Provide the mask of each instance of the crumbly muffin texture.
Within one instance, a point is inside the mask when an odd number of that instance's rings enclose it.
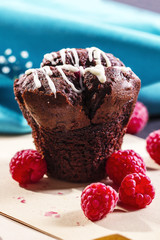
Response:
[[[140,79],[134,74],[130,68],[124,66],[122,62],[111,54],[106,53],[95,47],[83,49],[64,49],[44,55],[44,58],[39,69],[29,69],[20,79],[16,79],[14,83],[14,91],[16,99],[22,112],[32,129],[32,133],[37,150],[43,155],[47,162],[48,174],[54,177],[70,181],[79,182],[95,181],[101,179],[105,176],[105,162],[112,152],[119,149],[121,146],[128,122],[135,105],[140,87]]]

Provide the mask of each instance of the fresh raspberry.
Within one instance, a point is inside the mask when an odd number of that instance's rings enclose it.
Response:
[[[40,180],[46,172],[47,170],[46,163],[44,159],[42,157],[36,150],[28,149],[27,150],[23,150],[16,153],[11,160],[10,165],[9,163],[10,168],[10,172],[12,176],[12,178],[21,184],[34,183]]]
[[[135,173],[134,173],[126,176],[123,180],[119,189],[119,198],[121,201],[122,202],[128,205],[138,208],[143,208],[150,204],[154,198],[155,194],[155,191],[152,184],[151,185],[151,181],[149,177],[140,173],[139,174]]]
[[[117,203],[118,199],[118,194],[113,188],[102,183],[98,182],[99,183],[93,183],[87,186],[83,191],[81,197],[81,206],[84,213],[86,217],[92,221],[96,221],[102,219],[108,213],[113,211]]]
[[[146,168],[144,160],[142,159],[140,155],[132,150],[123,150],[125,151],[120,150],[115,152],[107,159],[106,166],[106,172],[109,177],[115,184],[120,185],[121,183],[121,182],[125,176],[131,173],[140,173],[145,174],[146,172]]]
[[[148,152],[151,157],[156,163],[160,164],[160,130],[157,130],[153,132],[149,134],[149,135],[146,140],[146,148]]]
[[[137,133],[143,129],[146,125],[148,121],[149,116],[148,111],[146,107],[143,103],[139,102],[137,102],[135,106],[134,110],[129,121],[127,129],[127,132],[133,134]]]

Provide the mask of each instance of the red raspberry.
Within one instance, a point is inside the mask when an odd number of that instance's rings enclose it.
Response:
[[[121,182],[125,176],[131,173],[140,173],[145,174],[146,172],[146,168],[144,160],[140,157],[140,155],[132,150],[123,150],[125,151],[120,150],[115,152],[107,159],[106,166],[106,172],[109,177],[115,184],[120,185],[121,183]]]
[[[146,125],[148,121],[149,116],[148,111],[146,107],[143,103],[139,102],[137,102],[135,106],[134,110],[129,121],[127,129],[127,132],[133,134],[137,133],[143,129]]]
[[[102,219],[108,213],[113,211],[117,203],[118,199],[118,194],[113,188],[102,183],[98,182],[99,183],[93,183],[87,186],[83,191],[81,197],[81,206],[84,213],[86,217],[92,221],[96,221]]]
[[[138,208],[143,208],[150,204],[154,198],[155,196],[155,191],[153,186],[149,177],[140,173],[139,174],[135,173],[134,173],[126,176],[123,180],[119,189],[119,198],[121,201],[122,202],[128,205]]]
[[[149,134],[149,135],[146,140],[146,148],[148,152],[151,157],[156,163],[160,164],[160,130],[156,130],[158,131],[155,131]]]
[[[46,172],[47,170],[46,163],[44,159],[42,157],[36,150],[28,149],[26,150],[24,150],[17,152],[11,160],[10,165],[10,172],[12,176],[12,178],[21,184],[32,183],[34,183],[40,180]]]

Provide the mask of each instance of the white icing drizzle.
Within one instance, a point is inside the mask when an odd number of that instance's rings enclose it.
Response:
[[[93,56],[94,54],[94,59],[96,63],[96,65],[101,65],[101,55],[102,55],[106,62],[108,68],[109,67],[111,66],[111,63],[109,59],[103,51],[95,47],[90,47],[92,48],[86,48],[86,49],[88,52],[89,61],[92,62],[93,60]]]
[[[111,67],[111,63],[109,59],[105,53],[99,49],[95,47],[90,47],[92,48],[86,48],[88,55],[89,61],[91,62],[94,60],[96,63],[96,65],[84,69],[82,66],[79,66],[79,57],[76,49],[74,48],[61,49],[59,52],[63,65],[56,66],[57,69],[62,76],[62,77],[71,87],[75,92],[80,93],[84,90],[84,88],[82,82],[82,78],[86,72],[90,72],[98,78],[101,83],[105,83],[106,79],[104,67],[101,62],[101,55],[105,59],[107,67]],[[48,82],[48,84],[51,90],[54,94],[56,99],[56,88],[54,83],[50,77],[52,74],[52,72],[49,66],[45,66],[41,65],[42,67],[38,70],[42,72],[45,76]],[[73,72],[79,72],[80,74],[80,78],[79,83],[81,88],[80,90],[75,88],[74,84],[70,81],[69,80],[63,70],[65,70]],[[29,74],[33,73],[33,78],[35,85],[36,89],[41,87],[41,83],[38,77],[37,69],[30,69],[25,72],[25,74],[29,75]],[[58,61],[56,52],[54,52],[49,54],[49,53],[44,55],[44,58],[52,63],[52,65],[57,65],[57,61]],[[114,66],[112,67],[118,69],[121,71],[125,73],[132,69],[122,66]],[[70,58],[73,65],[70,64],[66,64],[66,52],[67,52]]]
[[[79,71],[79,67],[74,66],[69,64],[65,64],[63,65],[57,66],[65,70],[71,71],[74,72],[78,72]]]
[[[63,65],[65,64],[66,56],[65,51],[66,53],[66,49],[62,49],[59,51]]]
[[[61,65],[56,67],[57,69],[61,74],[63,78],[67,83],[71,85],[72,89],[77,92],[82,92],[84,89],[82,82],[82,77],[84,74],[84,70],[82,66],[77,67],[69,64],[63,64],[65,65]],[[74,87],[72,86],[74,86],[68,79],[65,74],[62,70],[62,69],[74,72],[79,72],[80,74],[80,84],[81,90],[79,90]]]
[[[70,51],[69,53],[70,49],[71,48],[67,48],[67,52],[70,57],[72,64],[74,64],[74,60],[71,53]]]
[[[75,48],[69,48],[65,49],[62,49],[59,51],[63,65],[65,64],[66,60],[66,50],[67,52],[68,53],[70,57],[72,62],[74,65],[75,66],[79,67],[79,58],[77,52]],[[74,57],[74,61],[73,58],[70,52],[72,52],[72,53]]]
[[[118,69],[123,72],[126,73],[129,71],[131,71],[131,68],[130,67],[120,66],[115,66],[112,68]]]
[[[69,50],[72,51],[75,61],[75,64],[74,65],[78,67],[79,67],[79,59],[78,54],[75,48],[73,48]]]
[[[40,88],[41,87],[41,83],[38,77],[38,73],[37,73],[36,69],[29,69],[25,71],[26,76],[27,75],[30,75],[32,73],[33,74],[33,78],[35,85],[36,88]]]
[[[95,47],[90,47],[92,48],[86,48],[86,49],[88,52],[89,61],[92,62],[93,60],[93,56],[96,63],[96,66],[90,67],[85,69],[85,72],[90,72],[95,75],[96,75],[100,82],[103,83],[107,80],[106,79],[104,67],[101,62],[101,55],[102,55],[106,62],[107,67],[110,67],[111,65],[111,63],[109,59],[104,52],[99,49]]]
[[[51,76],[52,74],[52,72],[49,66],[44,66],[42,69],[43,73],[44,71],[46,75],[47,73],[47,76]]]
[[[64,67],[62,66],[56,66],[57,69],[61,74],[63,78],[71,87],[75,92],[80,93],[83,91],[81,90],[76,89],[73,83],[69,81],[62,69]]]
[[[80,75],[80,86],[83,92],[84,89],[82,81],[82,76],[84,76],[84,70],[82,66],[79,67]]]
[[[101,51],[101,53],[103,57],[106,61],[107,67],[111,67],[111,63],[109,59],[103,51]]]
[[[101,65],[101,50],[98,49],[98,50],[95,48],[93,48],[93,53],[94,59],[96,63],[96,65]]]
[[[44,59],[49,61],[52,62],[53,61],[53,57],[52,54],[47,53],[47,54],[44,55]]]
[[[51,53],[48,53],[44,55],[44,59],[48,60],[49,61],[54,65],[58,64],[56,63],[58,62],[53,59],[57,58],[57,53],[53,52],[55,53],[49,54]]]
[[[39,88],[41,87],[41,83],[38,77],[38,75],[37,71],[34,71],[33,73],[35,85],[38,89]]]
[[[35,71],[37,69],[29,69],[24,72],[26,73],[24,74],[29,75]]]
[[[84,70],[84,73],[89,72],[90,72],[94,75],[96,75],[100,82],[103,83],[106,81],[106,77],[104,71],[104,67],[101,65],[97,65],[94,67],[89,67]]]
[[[86,49],[88,52],[88,57],[90,62],[94,61],[93,60],[93,55],[92,57],[93,51],[93,47],[89,48],[86,48]]]
[[[52,71],[51,71],[49,66],[45,66],[39,69],[38,70],[44,73],[45,76],[48,82],[48,84],[52,92],[53,92],[55,96],[56,98],[56,90],[55,86],[53,82],[49,76],[53,75],[52,74]],[[41,83],[38,76],[37,69],[28,69],[30,70],[26,70],[25,73],[27,75],[31,74],[31,73],[33,74],[33,78],[35,85],[36,88],[40,88],[41,87]]]
[[[49,66],[43,66],[45,67],[41,68],[43,72],[44,73],[46,78],[48,82],[48,84],[52,92],[54,93],[56,99],[56,90],[55,86],[53,82],[49,76],[53,75],[52,74],[52,71],[51,71]]]
[[[54,52],[51,54],[55,57],[53,58],[57,58],[57,54],[58,53]]]

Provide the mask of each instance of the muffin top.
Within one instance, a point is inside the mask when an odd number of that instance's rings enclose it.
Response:
[[[28,110],[40,125],[46,127],[55,126],[56,124],[47,125],[42,114],[49,118],[49,116],[55,119],[56,112],[65,112],[65,115],[61,118],[69,118],[71,122],[73,118],[69,115],[74,115],[74,118],[80,121],[81,117],[85,123],[81,124],[76,124],[77,128],[88,125],[91,121],[96,124],[105,121],[105,116],[117,111],[123,107],[125,103],[129,101],[131,102],[136,100],[140,87],[140,79],[134,74],[132,70],[124,65],[120,60],[109,53],[105,53],[101,50],[95,47],[83,49],[70,48],[59,50],[61,51],[45,54],[40,68],[27,70],[23,76],[15,81],[14,86],[14,90],[17,100],[22,103],[25,104]],[[66,125],[70,130],[72,124]],[[41,106],[35,102],[41,103]],[[74,112],[77,111],[78,116]]]

